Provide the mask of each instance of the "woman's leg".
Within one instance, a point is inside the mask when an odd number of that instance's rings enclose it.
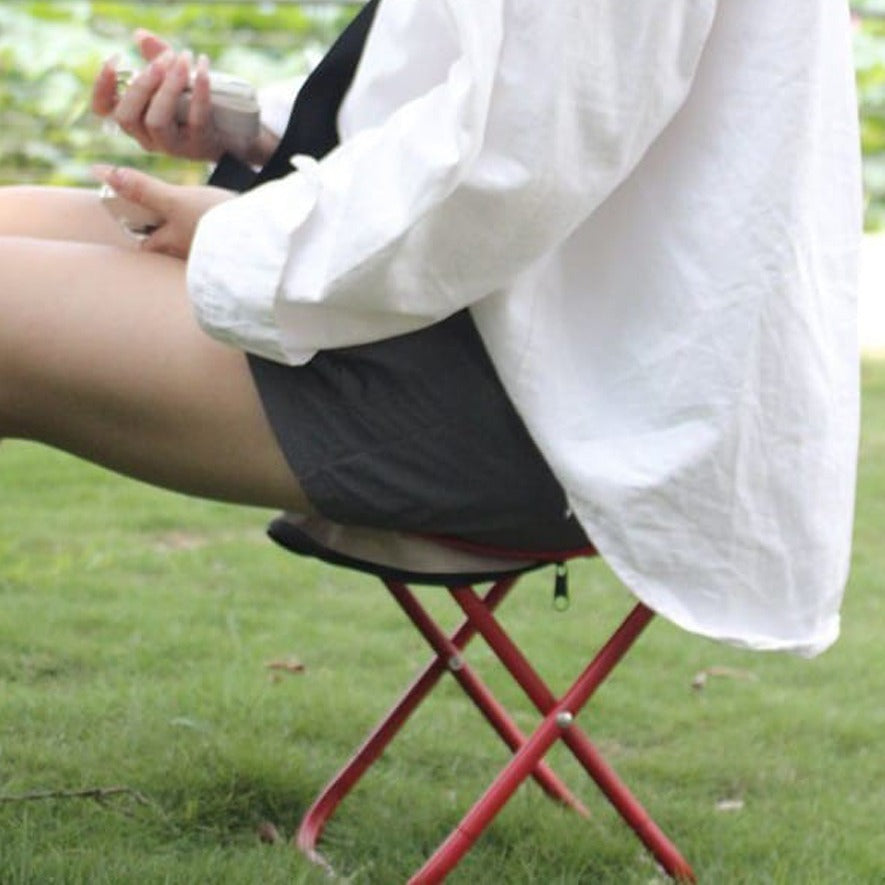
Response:
[[[0,437],[20,437],[47,443],[129,475],[176,490],[223,500],[304,511],[308,503],[287,465],[266,420],[243,354],[206,337],[193,319],[186,293],[184,264],[176,259],[97,244],[0,236]]]
[[[137,240],[124,231],[102,204],[98,196],[98,189],[71,188],[24,185],[0,188],[0,236],[16,236],[100,243],[131,249],[137,245]]]

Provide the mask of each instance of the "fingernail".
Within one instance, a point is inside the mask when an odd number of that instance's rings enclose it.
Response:
[[[151,69],[163,73],[166,71],[174,60],[175,54],[172,49],[167,49],[155,58],[149,67]]]

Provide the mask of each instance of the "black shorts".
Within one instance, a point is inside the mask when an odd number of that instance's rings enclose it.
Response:
[[[304,366],[289,367],[250,354],[250,366],[267,415],[286,458],[311,503],[321,515],[344,524],[450,535],[491,545],[540,550],[570,549],[587,543],[582,529],[568,514],[563,491],[534,444],[505,393],[467,310],[416,332],[365,345],[322,351]]]

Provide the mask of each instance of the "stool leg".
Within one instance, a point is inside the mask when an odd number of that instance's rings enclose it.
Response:
[[[486,792],[462,819],[459,824],[413,877],[409,881],[408,885],[433,885],[442,881],[467,852],[486,827],[532,770],[539,760],[559,736],[555,716],[551,715],[544,721],[493,782]]]
[[[507,712],[460,655],[461,648],[451,641],[427,613],[406,585],[395,582],[388,582],[388,587],[403,609],[437,654],[437,660],[444,661],[456,680],[512,752],[516,752],[525,742],[526,738]],[[546,763],[541,762],[531,774],[536,781],[550,797],[567,805],[583,816],[589,817],[588,810],[555,775]],[[465,627],[469,624],[472,638],[477,625],[468,617]],[[486,606],[485,601],[476,597],[482,606]],[[471,587],[466,589],[475,596]]]
[[[397,734],[412,713],[432,689],[446,670],[444,663],[434,659],[411,685],[385,717],[379,722],[354,755],[327,784],[303,817],[294,838],[295,844],[311,861],[332,871],[328,862],[315,847],[328,820],[339,805]]]
[[[456,601],[481,634],[498,659],[525,692],[528,697],[542,715],[546,715],[556,705],[557,700],[546,684],[496,620],[491,612],[469,587],[451,591]],[[641,614],[632,620],[628,619],[629,629],[620,633],[619,643],[613,649],[610,642],[597,656],[596,660],[606,665],[593,671],[597,674],[590,688],[591,694],[607,676],[610,671],[626,652],[653,616],[650,610],[643,607]],[[573,726],[563,736],[564,741],[591,777],[596,778],[596,760],[601,758],[586,734],[578,726]]]
[[[560,702],[556,702],[549,690],[469,587],[451,592],[500,659],[546,716],[537,730],[448,838],[410,881],[415,885],[439,882],[455,866],[533,768],[557,739],[562,738],[624,819],[671,876],[680,880],[695,881],[691,868],[621,781],[607,765],[588,739],[572,725],[573,718],[630,647],[653,616],[653,612],[641,604],[636,607],[576,681]]]
[[[349,761],[329,782],[305,814],[294,837],[295,845],[313,862],[330,870],[329,864],[316,847],[326,823],[341,802],[393,739],[410,716],[450,667],[452,654],[461,651],[475,635],[475,627],[468,621],[464,622],[451,638],[452,647],[432,660],[368,737]],[[468,667],[465,672],[460,675],[471,684],[464,691],[477,693],[474,699],[489,696],[491,701],[483,711],[505,730],[502,737],[514,751],[525,739],[502,708],[494,709],[498,705],[482,685],[475,686],[476,679]],[[537,776],[548,793],[586,816],[588,811],[558,780],[543,762]],[[493,585],[481,601],[491,612],[497,607],[516,581],[508,578]],[[409,610],[419,605],[403,584],[387,585],[399,603]]]

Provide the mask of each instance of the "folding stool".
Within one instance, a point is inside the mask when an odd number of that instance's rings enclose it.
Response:
[[[376,530],[340,526],[322,518],[283,513],[269,525],[269,536],[288,550],[379,577],[433,650],[436,655],[309,808],[295,836],[295,843],[311,860],[329,868],[316,846],[325,825],[335,809],[396,735],[401,727],[446,671],[452,675],[515,755],[466,815],[409,882],[415,885],[442,882],[526,778],[531,775],[549,796],[587,817],[588,813],[542,759],[556,740],[562,740],[624,820],[673,879],[695,881],[692,869],[605,761],[574,719],[655,614],[641,603],[636,605],[567,691],[557,699],[492,614],[524,573],[555,562],[557,566],[557,594],[564,590],[564,561],[575,557],[596,555],[592,547],[552,554],[491,550],[462,542]],[[476,633],[480,634],[544,718],[534,732],[526,737],[462,657],[463,649]],[[467,617],[451,637],[444,633],[413,594],[408,584],[444,586]],[[481,598],[472,585],[488,582],[492,585]]]

